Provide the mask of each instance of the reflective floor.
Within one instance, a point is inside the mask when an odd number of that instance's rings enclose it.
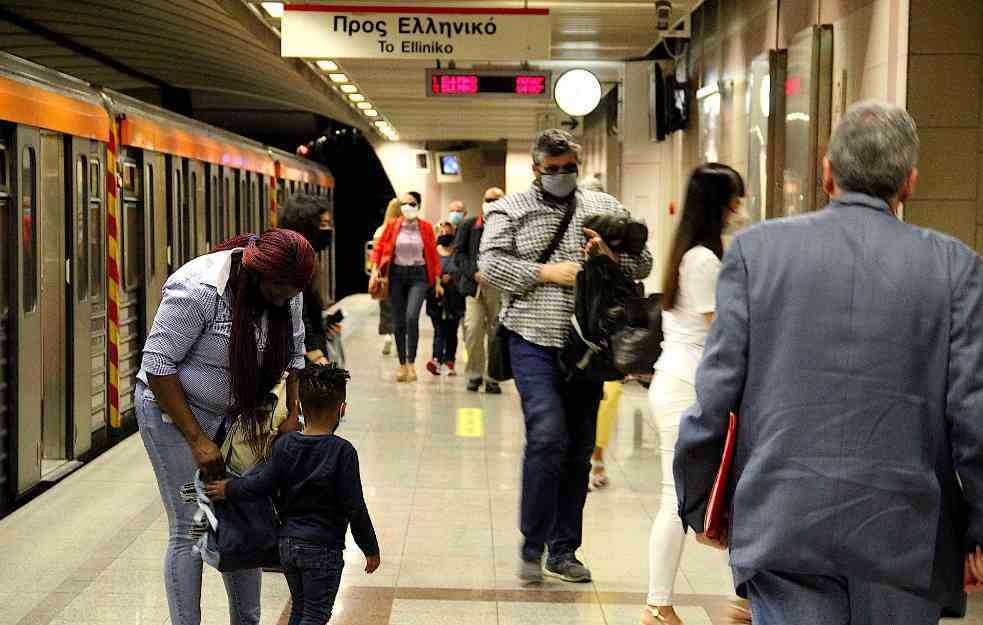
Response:
[[[585,543],[580,556],[593,571],[594,583],[573,585],[555,581],[538,588],[523,588],[514,576],[518,563],[518,489],[523,441],[522,421],[514,388],[507,384],[501,397],[467,393],[463,378],[434,378],[419,366],[420,382],[411,386],[394,384],[395,357],[382,357],[374,303],[361,297],[345,301],[348,366],[352,372],[349,415],[339,432],[358,448],[368,504],[380,538],[383,566],[374,576],[364,575],[362,555],[350,540],[346,556],[347,567],[332,623],[368,625],[520,625],[531,624],[635,625],[647,588],[647,545],[661,475],[654,431],[648,424],[644,389],[627,387],[615,438],[609,453],[610,488],[589,494],[585,517]],[[166,520],[141,440],[134,435],[0,522],[0,625],[162,625],[169,622],[163,583],[163,553],[166,540]],[[722,624],[732,588],[724,554],[688,543],[676,583],[680,614],[688,625]],[[285,624],[289,593],[281,575],[263,574],[263,624]],[[207,566],[202,596],[203,624],[228,624],[225,591],[219,575]],[[429,355],[430,321],[424,318],[420,357]]]

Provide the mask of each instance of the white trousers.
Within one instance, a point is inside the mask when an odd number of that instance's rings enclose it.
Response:
[[[647,604],[654,606],[664,606],[673,605],[673,589],[685,542],[685,534],[678,513],[678,503],[673,474],[673,461],[675,444],[678,438],[680,418],[683,412],[696,402],[695,385],[682,379],[656,371],[649,393],[652,418],[659,434],[661,469],[660,505],[652,526],[649,549],[649,589]]]

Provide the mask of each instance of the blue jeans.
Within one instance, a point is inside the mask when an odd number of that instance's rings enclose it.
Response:
[[[429,288],[426,266],[400,266],[393,264],[390,270],[390,294],[389,298],[392,308],[393,323],[398,355],[400,364],[415,363],[419,337],[419,322],[421,310]]]
[[[288,625],[323,625],[329,621],[340,583],[344,566],[343,552],[294,538],[281,537],[279,543],[281,562],[291,595],[291,614]]]
[[[455,362],[458,345],[458,331],[460,323],[460,318],[452,318],[442,319],[434,317],[432,319],[434,328],[433,351],[433,359],[439,363],[443,364]]]
[[[550,562],[558,562],[573,558],[582,541],[583,510],[587,494],[591,457],[595,442],[597,413],[602,394],[602,384],[582,381],[566,382],[558,366],[558,350],[539,347],[512,333],[509,342],[514,378],[520,396],[526,427],[526,444],[523,464],[521,514],[521,529],[524,539],[521,556],[525,559],[540,558],[548,545]]]
[[[754,625],[923,625],[938,624],[943,607],[926,599],[903,590],[866,581],[835,577],[761,571],[744,585],[750,600]]]
[[[153,468],[168,519],[169,535],[164,561],[165,571],[165,586],[172,625],[200,625],[201,617],[200,606],[203,564],[200,556],[192,550],[195,541],[189,535],[197,505],[185,503],[180,494],[182,486],[192,481],[197,468],[189,446],[176,425],[162,420],[161,410],[145,384],[137,383],[134,398],[139,431]],[[261,569],[222,573],[229,601],[230,621],[233,625],[259,625],[260,619]]]

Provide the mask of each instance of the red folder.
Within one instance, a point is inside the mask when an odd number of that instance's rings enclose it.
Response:
[[[727,533],[727,488],[736,444],[737,422],[737,416],[732,412],[729,419],[729,423],[721,463],[710,494],[704,522],[704,535],[713,540],[718,540]]]

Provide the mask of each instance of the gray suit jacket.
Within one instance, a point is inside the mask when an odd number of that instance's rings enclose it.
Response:
[[[983,543],[983,260],[970,249],[954,239],[899,222],[883,201],[861,194],[844,194],[824,210],[805,216],[763,223],[738,235],[725,255],[718,283],[716,316],[696,378],[697,403],[683,415],[673,468],[683,523],[701,532],[708,496],[720,459],[729,410],[738,412],[738,441],[730,484],[731,558],[738,590],[758,569],[859,578],[909,589],[933,599],[957,613],[966,609],[962,581],[964,549]]]

